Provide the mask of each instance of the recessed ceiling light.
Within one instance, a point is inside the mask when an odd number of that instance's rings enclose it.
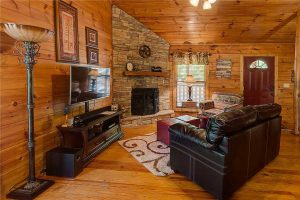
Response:
[[[206,10],[213,8],[212,7],[210,3],[208,2],[210,1],[205,1],[203,5],[203,9]]]
[[[199,0],[190,0],[191,5],[194,5],[192,6],[197,7],[199,3]]]
[[[209,0],[207,1],[211,4],[213,4],[217,1],[215,0]]]

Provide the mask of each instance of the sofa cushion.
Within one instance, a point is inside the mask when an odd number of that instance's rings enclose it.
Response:
[[[199,108],[202,110],[206,110],[211,109],[215,107],[214,105],[214,101],[208,100],[206,101],[201,101],[199,104]]]
[[[182,137],[198,144],[203,147],[207,149],[214,149],[215,147],[215,145],[209,143],[206,139],[207,138],[205,129],[200,129],[197,127],[187,123],[178,123],[171,126],[170,126],[169,130],[176,135],[180,137]]]
[[[275,103],[270,103],[272,104],[257,105],[252,107],[257,111],[257,119],[259,122],[274,118],[280,115],[282,109],[280,105]]]
[[[243,100],[242,96],[238,94],[230,93],[218,92],[214,92],[212,95],[212,100],[216,102],[221,102],[229,104],[241,104]]]
[[[231,106],[229,105],[233,105],[229,103],[219,102],[215,102],[215,108],[223,110],[226,110],[224,109]]]
[[[248,106],[237,109],[234,109],[227,112],[222,113],[218,115],[214,116],[210,118],[207,127],[207,139],[210,143],[219,145],[225,135],[228,136],[235,132],[236,132],[252,125],[256,123],[257,115],[257,111],[251,106]]]
[[[214,108],[212,109],[207,110],[203,113],[207,116],[212,116],[217,115],[224,112],[224,110]]]

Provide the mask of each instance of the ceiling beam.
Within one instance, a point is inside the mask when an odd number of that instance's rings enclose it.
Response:
[[[273,35],[276,33],[282,28],[292,21],[297,18],[297,13],[293,13],[291,16],[284,20],[279,24],[272,29],[267,33],[264,35],[262,39],[264,40],[268,39]]]

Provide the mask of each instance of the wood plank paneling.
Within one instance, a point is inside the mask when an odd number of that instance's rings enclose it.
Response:
[[[55,180],[55,184],[36,199],[41,200],[81,200],[85,199],[92,200],[108,199],[113,200],[198,200],[211,200],[216,199],[203,189],[178,173],[165,177],[156,177],[151,173],[116,142],[105,151],[97,156],[76,178],[71,181],[65,178],[48,177]],[[233,195],[232,200],[260,200],[264,199],[281,200],[295,200],[300,198],[299,184],[300,180],[300,138],[286,132],[283,132],[281,139],[281,147],[279,155],[274,161],[269,164],[250,180]],[[145,134],[156,132],[156,128],[154,125],[131,128],[124,128],[124,139],[127,139]]]
[[[295,61],[295,67],[294,71],[295,75],[295,113],[295,119],[296,121],[295,126],[295,130],[296,134],[300,134],[300,11],[298,12],[297,21],[297,34],[296,38]]]
[[[219,0],[213,5],[211,10],[203,10],[202,5],[203,1],[200,2],[198,7],[194,7],[186,0],[113,0],[113,3],[126,12],[134,17],[167,41],[172,45],[177,45],[190,44],[194,45],[203,44],[228,43],[287,43],[294,43],[295,39],[296,21],[296,13],[300,8],[300,0]]]
[[[170,49],[170,53],[179,50],[188,51],[186,50],[201,51],[207,51],[212,54],[209,59],[211,61],[207,67],[209,71],[207,79],[207,99],[211,98],[212,92],[226,92],[241,93],[242,90],[241,85],[241,76],[243,67],[241,63],[243,56],[255,56],[264,55],[275,56],[277,61],[277,78],[275,78],[276,84],[277,86],[275,92],[275,101],[283,106],[282,107],[283,125],[288,128],[294,130],[294,126],[295,122],[294,117],[294,85],[291,81],[292,70],[294,66],[295,44],[225,44],[223,45],[178,45],[180,46],[173,45]],[[230,79],[216,78],[216,58],[231,59],[233,63],[232,68],[232,75]],[[177,99],[175,97],[176,91],[176,87],[173,88],[173,101]],[[285,88],[283,87],[285,83],[290,84],[290,88]],[[176,106],[176,103],[172,104]]]
[[[0,106],[1,114],[0,129],[1,133],[0,140],[1,195],[1,200],[12,186],[21,181],[27,177],[28,160],[27,155],[27,136],[26,85],[26,70],[24,64],[18,62],[18,57],[13,54],[14,41],[1,31],[1,43],[0,47],[1,53],[0,84],[0,94],[1,102]],[[55,39],[41,44],[40,55],[37,63],[34,68],[34,87],[35,109],[36,162],[38,175],[44,166],[44,156],[45,152],[59,144],[59,136],[56,126],[64,122],[63,109],[68,102],[69,64],[57,63],[55,59]],[[100,65],[104,67],[112,67],[112,13],[110,0],[92,1],[75,1],[67,0],[65,1],[78,9],[78,15],[80,63],[86,64],[85,26],[98,30],[99,40],[99,57]],[[41,0],[37,1],[23,0],[9,1],[11,0],[1,0],[1,22],[13,22],[34,25],[54,30],[54,9],[52,0]],[[96,101],[94,108],[104,107],[111,104],[111,97]],[[73,108],[72,114],[76,114],[84,111],[83,106]]]

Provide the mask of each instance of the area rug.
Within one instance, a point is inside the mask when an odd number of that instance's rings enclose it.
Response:
[[[125,140],[119,141],[119,144],[129,152],[132,156],[152,173],[157,176],[166,176],[174,173],[170,166],[170,148],[162,142],[157,141],[157,137],[156,133],[152,133],[142,136],[140,136]]]

